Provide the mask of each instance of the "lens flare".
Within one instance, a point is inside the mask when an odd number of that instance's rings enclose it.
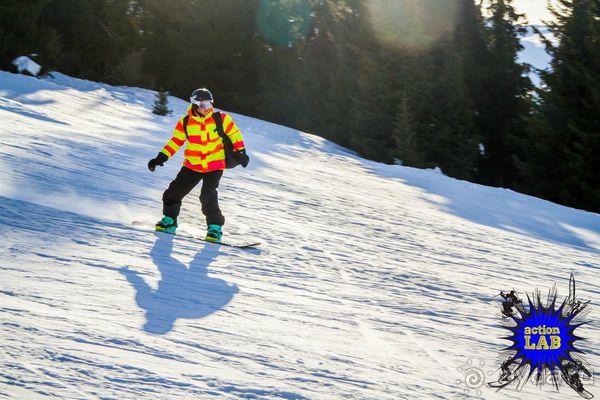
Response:
[[[257,12],[257,27],[260,34],[268,41],[275,45],[282,47],[292,47],[297,41],[306,37],[312,25],[312,9],[308,0],[289,0],[285,1],[273,0],[261,0]]]
[[[366,9],[370,27],[379,42],[384,45],[401,49],[418,50],[426,50],[443,38],[451,34],[456,23],[458,4],[456,0],[449,0],[432,2],[427,0],[416,1],[412,0],[366,0]]]

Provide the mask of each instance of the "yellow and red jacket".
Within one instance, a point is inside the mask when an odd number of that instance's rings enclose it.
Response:
[[[184,128],[184,120],[185,116],[179,120],[174,130],[172,138],[168,142],[161,151],[169,158],[173,156],[187,140],[187,143],[184,154],[185,159],[183,165],[192,170],[199,172],[206,172],[225,169],[226,165],[225,153],[222,140],[216,129],[216,123],[212,116],[213,109],[206,116],[194,115],[189,105],[187,112],[188,117],[187,130],[187,137]],[[234,152],[245,148],[242,135],[230,116],[222,111],[223,129],[225,133],[232,141]]]

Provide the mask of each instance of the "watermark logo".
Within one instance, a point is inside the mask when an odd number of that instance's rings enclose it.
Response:
[[[531,295],[527,294],[527,304],[524,303],[515,291],[501,293],[503,318],[509,321],[503,327],[511,333],[503,338],[513,343],[504,349],[508,356],[501,366],[502,371],[497,381],[487,384],[499,390],[513,383],[521,388],[533,375],[537,384],[543,384],[548,376],[558,391],[560,379],[583,397],[589,399],[593,398],[592,394],[585,389],[581,379],[593,377],[585,360],[575,355],[582,352],[575,346],[577,341],[584,340],[574,332],[585,323],[582,319],[589,301],[581,301],[576,298],[574,276],[571,274],[569,295],[561,304],[557,303],[558,293],[555,288],[549,291],[546,301],[543,302],[541,293],[537,291]]]
[[[455,381],[456,385],[461,388],[464,394],[471,399],[484,399],[486,388],[490,387],[497,388],[497,381],[491,382],[491,385],[486,383],[497,377],[498,366],[494,365],[488,368],[484,360],[480,360],[467,359],[464,363],[460,364],[456,369],[460,374]],[[549,386],[553,388],[556,393],[568,386],[562,379],[556,382],[556,376],[548,369],[544,369],[538,383],[541,386]],[[518,392],[522,391],[527,381],[525,376],[518,375],[506,385],[502,385],[501,390],[508,391]],[[584,374],[580,375],[581,383],[585,386],[589,386],[594,384],[594,372],[592,368],[589,368],[590,376]]]
[[[495,372],[491,369],[486,368],[485,361],[479,360],[475,362],[469,358],[464,364],[456,368],[462,375],[462,379],[457,379],[456,382],[458,385],[462,386],[463,390],[466,395],[473,395],[478,397],[482,395],[482,390],[489,376],[490,376]]]

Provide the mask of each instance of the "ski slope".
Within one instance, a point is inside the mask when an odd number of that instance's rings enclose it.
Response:
[[[518,53],[518,62],[521,63],[528,64],[531,68],[531,69],[528,75],[532,82],[537,88],[543,85],[539,73],[542,71],[549,71],[552,58],[547,52],[546,48],[541,38],[534,30],[533,26],[527,26],[527,32],[520,38],[520,42],[524,49]],[[548,27],[541,25],[536,25],[535,27],[549,40],[555,45],[559,44],[556,39]]]
[[[170,97],[173,116],[161,117],[151,114],[153,91],[105,85],[59,75],[41,80],[0,71],[0,399],[455,399],[460,398],[513,399],[580,398],[566,386],[558,396],[549,385],[537,389],[531,382],[520,391],[508,389],[498,393],[469,379],[472,372],[482,371],[487,382],[497,379],[502,339],[499,291],[513,288],[522,294],[556,284],[561,298],[566,297],[570,272],[575,272],[579,297],[592,300],[588,324],[576,331],[589,340],[579,343],[591,365],[600,367],[600,275],[600,215],[572,209],[510,191],[455,180],[436,172],[370,162],[317,136],[232,113],[244,136],[251,159],[248,169],[227,170],[220,187],[220,203],[226,218],[225,237],[260,238],[264,244],[258,251],[244,251],[132,228],[133,219],[154,223],[161,215],[161,194],[182,165],[182,152],[152,174],[145,165],[160,150],[187,103]],[[199,234],[205,229],[196,188],[184,201],[180,229]],[[587,388],[598,396],[597,384]]]

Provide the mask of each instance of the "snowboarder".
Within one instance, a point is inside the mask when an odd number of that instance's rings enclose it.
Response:
[[[514,315],[519,308],[522,303],[523,302],[519,299],[514,290],[512,290],[508,293],[501,291],[500,296],[505,300],[502,304],[503,308],[502,313],[505,317],[510,317]],[[516,309],[513,312],[513,307]]]
[[[242,135],[230,116],[219,111],[217,115],[213,109],[214,98],[208,89],[201,88],[195,90],[191,95],[187,114],[179,120],[174,130],[172,137],[154,159],[148,161],[148,169],[153,172],[157,166],[161,166],[178,151],[183,144],[187,142],[184,155],[185,159],[182,168],[163,194],[163,217],[155,226],[155,230],[170,233],[175,233],[178,223],[177,219],[179,214],[183,198],[202,180],[203,182],[200,195],[202,211],[206,218],[207,228],[206,240],[220,242],[223,236],[222,227],[225,221],[218,204],[218,194],[217,189],[224,170],[227,165],[224,141],[218,132],[224,133],[230,139],[233,146],[233,155],[244,168],[248,165],[249,159],[245,149]],[[217,127],[218,120],[222,121],[222,126]]]
[[[572,361],[563,361],[563,377],[566,383],[573,387],[579,394],[585,390],[582,381],[581,383],[580,371],[590,379],[592,375],[589,370],[587,370],[581,361],[575,359]]]

